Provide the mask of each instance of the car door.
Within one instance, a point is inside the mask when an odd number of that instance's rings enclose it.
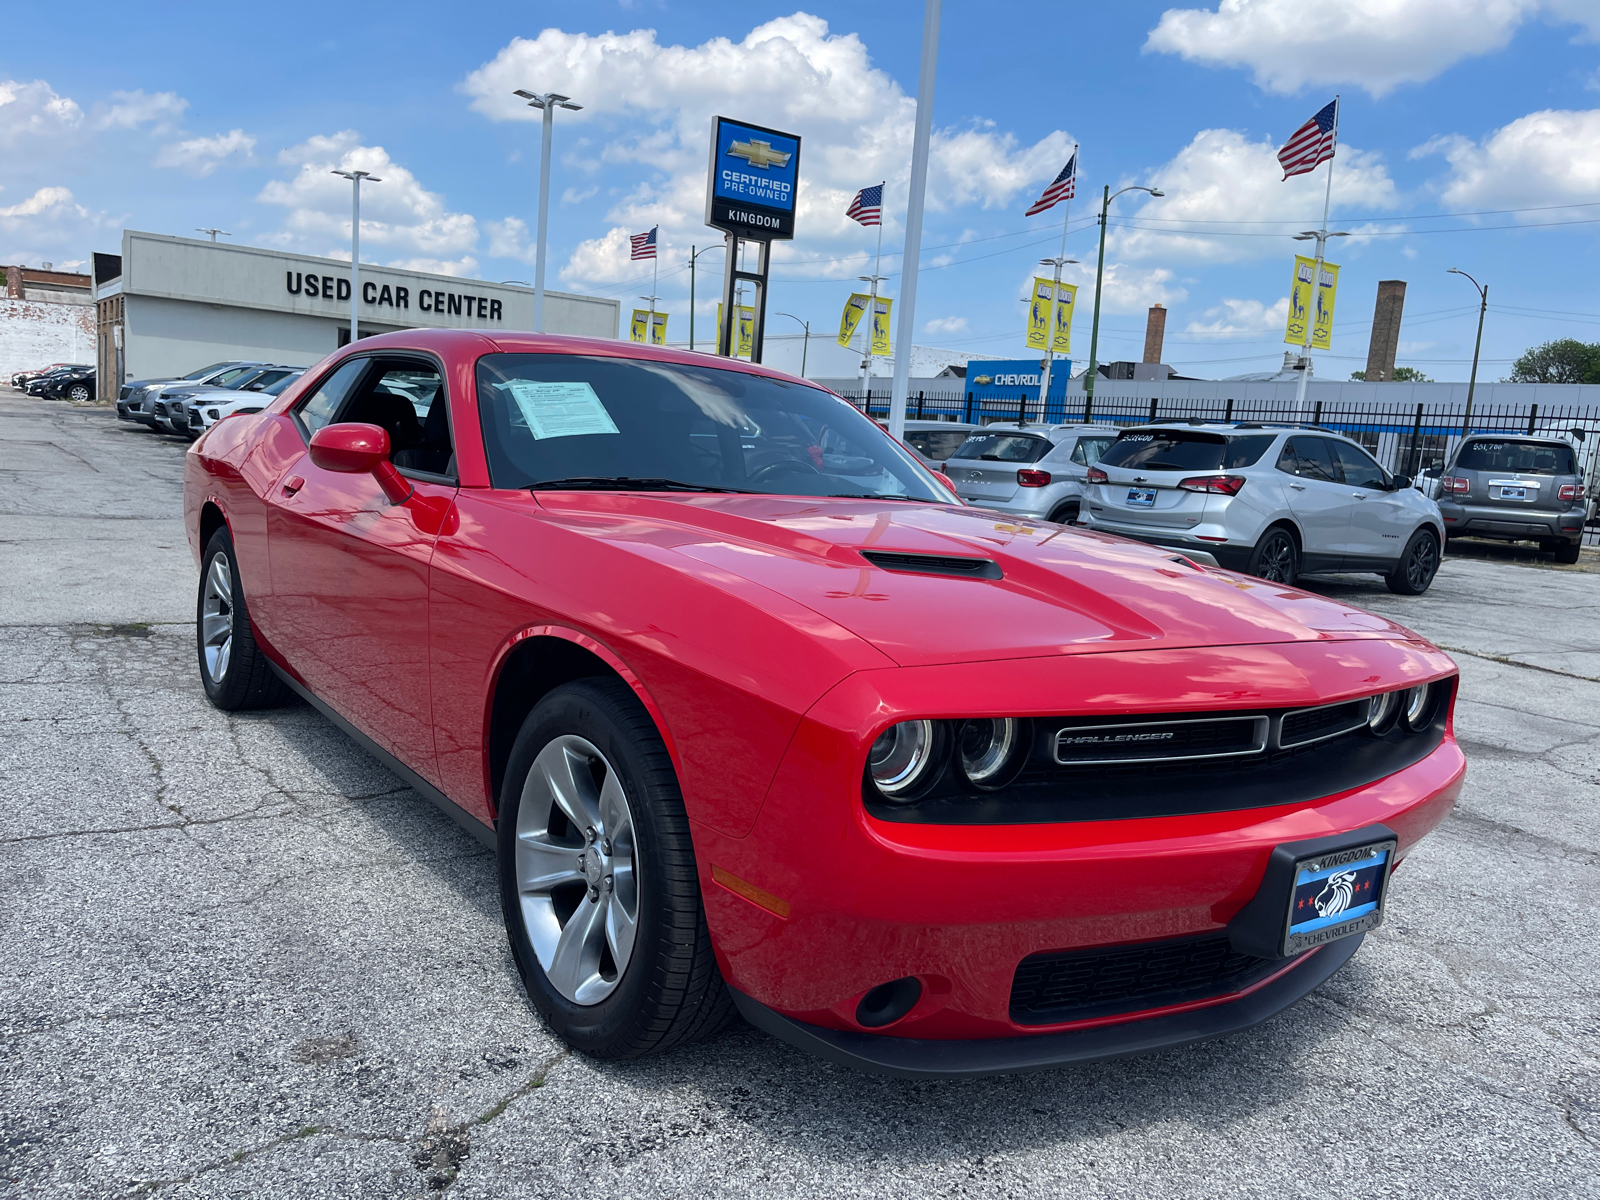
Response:
[[[1297,435],[1287,439],[1276,468],[1295,477],[1287,486],[1288,502],[1302,533],[1302,571],[1330,570],[1342,566],[1349,537],[1350,490],[1343,484],[1329,441],[1313,435]]]
[[[1376,461],[1360,447],[1342,440],[1324,439],[1334,454],[1350,497],[1350,528],[1346,553],[1346,566],[1374,566],[1398,561],[1417,521],[1417,513],[1403,502],[1404,498],[1391,485],[1390,477]]]
[[[290,465],[267,497],[267,527],[274,616],[280,637],[278,648],[312,691],[348,721],[426,779],[436,782],[428,658],[428,596],[430,565],[436,539],[453,515],[456,492],[446,389],[437,363],[398,354],[349,359],[296,407],[293,416],[306,440],[319,428],[336,422],[377,424],[390,433],[393,461],[415,490],[405,503],[391,504],[372,475],[324,471],[304,453]]]

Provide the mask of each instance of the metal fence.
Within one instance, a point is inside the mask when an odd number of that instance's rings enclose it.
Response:
[[[1243,423],[1301,423],[1336,431],[1358,441],[1394,474],[1413,476],[1441,468],[1466,433],[1569,434],[1579,440],[1581,468],[1591,497],[1600,489],[1600,407],[1593,405],[1474,405],[1469,415],[1465,405],[1306,402],[1303,415],[1280,402],[1256,403],[1203,399],[1096,397],[1087,415],[1081,392],[1053,398],[1041,409],[1036,397],[1023,392],[1014,399],[975,396],[972,392],[919,391],[908,397],[906,417],[915,420],[945,420],[984,424],[1000,422],[1046,425],[1089,422],[1123,428],[1164,420],[1198,420]],[[870,416],[887,418],[890,396],[887,389],[842,394]],[[1585,530],[1585,544],[1600,545],[1600,525],[1592,518]]]

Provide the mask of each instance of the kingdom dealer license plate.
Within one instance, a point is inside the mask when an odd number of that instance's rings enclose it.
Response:
[[[1283,949],[1284,956],[1292,956],[1319,945],[1372,930],[1382,921],[1387,888],[1387,880],[1397,843],[1388,840],[1302,859],[1296,863]]]

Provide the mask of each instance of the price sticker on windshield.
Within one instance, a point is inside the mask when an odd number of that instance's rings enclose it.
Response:
[[[590,384],[586,382],[550,382],[512,380],[495,386],[509,391],[535,440],[559,437],[621,433]]]

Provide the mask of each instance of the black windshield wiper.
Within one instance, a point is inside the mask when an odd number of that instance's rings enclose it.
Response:
[[[828,493],[826,498],[843,498],[900,501],[913,502],[929,502],[924,498],[905,495],[862,493]]]
[[[610,490],[643,491],[672,491],[714,493],[762,494],[752,490],[704,484],[697,484],[660,477],[598,476],[576,476],[534,482],[526,485],[530,490]]]

